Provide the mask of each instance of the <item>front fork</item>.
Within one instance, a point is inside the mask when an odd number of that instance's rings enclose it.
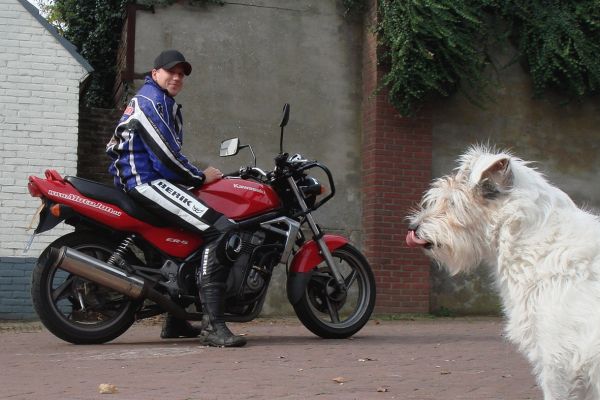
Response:
[[[293,177],[288,177],[288,182],[293,191],[302,210],[306,214],[306,219],[313,234],[314,239],[320,251],[321,255],[330,269],[337,284],[340,291],[345,293],[347,289],[345,281],[335,262],[327,245],[324,239],[324,236],[320,230],[308,208]]]

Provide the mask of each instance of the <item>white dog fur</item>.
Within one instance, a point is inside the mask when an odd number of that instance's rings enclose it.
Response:
[[[426,254],[448,269],[451,274],[468,271],[483,263],[492,265],[507,321],[507,336],[526,356],[532,364],[545,400],[600,400],[600,221],[598,217],[577,207],[567,194],[552,185],[526,162],[506,152],[498,152],[483,146],[474,146],[461,156],[455,174],[435,180],[421,202],[421,207],[411,215],[407,245],[422,247]]]

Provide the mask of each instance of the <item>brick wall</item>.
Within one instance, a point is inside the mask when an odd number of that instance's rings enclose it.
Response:
[[[11,0],[0,0],[0,244],[0,317],[26,317],[32,315],[26,287],[32,262],[45,246],[68,229],[60,227],[37,238],[28,254],[23,254],[24,246],[31,233],[27,228],[34,213],[40,203],[39,199],[30,197],[26,187],[28,175],[43,175],[45,169],[52,168],[63,174],[75,174],[77,161],[77,125],[80,81],[87,75],[87,71],[44,25],[26,8],[29,4]]]
[[[31,272],[35,264],[36,259],[32,258],[14,257],[0,257],[0,265],[2,268],[0,275],[0,319],[33,319],[37,318],[32,306],[30,297],[31,279]]]
[[[430,264],[420,251],[407,248],[405,242],[407,227],[405,217],[417,202],[428,185],[431,177],[431,157],[432,145],[431,120],[426,114],[413,118],[402,117],[389,103],[385,91],[374,94],[378,82],[385,72],[377,62],[377,43],[371,28],[376,21],[376,0],[371,0],[365,27],[363,47],[363,152],[363,224],[364,250],[375,271],[378,294],[376,312],[429,312]]]
[[[116,125],[122,114],[122,110],[111,109],[83,108],[80,111],[79,129],[78,158],[78,176],[104,183],[112,184],[112,179],[108,172],[108,168],[110,159],[105,152],[105,148],[113,133]]]

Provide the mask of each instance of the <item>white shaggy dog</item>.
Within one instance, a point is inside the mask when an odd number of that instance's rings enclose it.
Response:
[[[454,174],[435,180],[423,198],[420,209],[410,216],[410,225],[406,241],[409,246],[423,248],[426,254],[447,268],[451,274],[468,271],[483,263],[494,267],[495,277],[507,319],[507,335],[531,361],[546,400],[600,400],[600,221],[598,217],[578,208],[566,194],[546,181],[543,176],[523,161],[506,152],[497,152],[477,145],[459,158],[459,165]]]

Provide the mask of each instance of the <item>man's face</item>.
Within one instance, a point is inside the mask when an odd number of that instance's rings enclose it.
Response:
[[[168,92],[170,96],[174,97],[181,91],[183,87],[183,83],[185,75],[184,72],[184,68],[180,63],[170,69],[166,69],[162,68],[152,70],[152,77],[157,83],[160,87]]]

